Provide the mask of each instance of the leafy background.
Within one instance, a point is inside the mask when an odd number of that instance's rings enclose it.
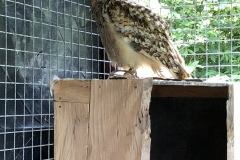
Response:
[[[200,78],[204,80],[217,75],[225,75],[229,77],[229,81],[240,81],[240,0],[164,0],[135,0],[142,4],[143,4],[152,9],[168,21],[172,28],[173,39],[180,52],[184,57],[187,66],[191,66],[195,68],[191,75],[196,78]]]

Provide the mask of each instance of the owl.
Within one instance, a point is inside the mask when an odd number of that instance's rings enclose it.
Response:
[[[187,79],[191,77],[185,68],[185,63],[177,48],[173,42],[170,27],[166,21],[154,13],[149,9],[143,6],[133,2],[129,2],[128,0],[91,0],[91,10],[98,27],[101,40],[106,52],[112,63],[112,65],[116,65],[123,68],[133,75],[140,68],[148,68],[148,71],[161,78]]]

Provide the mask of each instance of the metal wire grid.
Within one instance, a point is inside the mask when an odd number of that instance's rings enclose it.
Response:
[[[33,1],[23,0],[17,1],[9,0],[1,1],[0,21],[1,19],[0,36],[1,41],[0,46],[0,143],[0,158],[5,160],[8,159],[53,159],[53,105],[52,98],[49,94],[49,83],[55,74],[61,78],[104,78],[111,70],[110,63],[105,56],[102,46],[101,46],[95,23],[92,19],[89,10],[90,1],[86,0],[77,1],[37,0]],[[181,44],[194,45],[194,54],[185,56],[192,56],[194,62],[197,56],[205,56],[206,64],[202,66],[206,69],[206,77],[202,79],[208,79],[208,70],[212,67],[217,67],[220,74],[221,67],[230,67],[233,73],[232,67],[240,67],[232,64],[232,55],[240,53],[232,51],[232,42],[240,40],[237,38],[233,38],[233,30],[239,28],[239,26],[223,26],[219,23],[218,28],[211,28],[206,25],[204,29],[198,29],[195,25],[193,29],[182,29],[179,31],[184,33],[189,32],[195,34],[193,41],[181,42],[176,42],[177,45]],[[218,43],[218,51],[215,53],[208,52],[208,45],[205,45],[206,49],[206,53],[200,53],[195,50],[196,44],[200,42],[196,39],[196,32],[201,31],[214,30],[229,29],[231,35],[231,39],[207,40],[207,43],[215,42]],[[225,54],[231,54],[231,64],[220,64],[219,57],[216,64],[209,65],[208,58],[211,54],[216,54],[220,57]],[[176,18],[172,15],[169,19],[174,29],[174,20],[183,20],[190,19],[199,20],[195,12],[192,17],[186,17]],[[187,5],[176,6],[161,6],[161,9],[170,9],[180,7],[184,8],[189,7],[195,7],[199,4]],[[229,42],[230,52],[221,52],[221,42]],[[220,19],[226,16],[236,16],[232,13],[225,15],[221,15],[219,10],[218,16],[210,16],[204,15],[203,18],[216,18]],[[204,4],[205,6],[212,5],[220,6],[220,3],[211,3],[209,2]],[[232,1],[227,3],[232,5],[237,2]],[[184,54],[184,49],[179,51]],[[196,69],[193,74],[196,76]],[[36,15],[29,17],[26,15]]]
[[[161,16],[169,22],[171,26],[173,35],[173,39],[178,48],[180,52],[183,56],[186,62],[186,65],[194,68],[192,75],[195,78],[200,78],[203,80],[207,80],[213,76],[220,75],[220,76],[227,75],[230,81],[240,81],[240,49],[237,49],[240,47],[240,43],[239,39],[240,35],[233,32],[240,28],[240,23],[233,24],[233,21],[239,21],[240,17],[240,11],[233,12],[233,6],[240,6],[240,2],[237,0],[196,0],[192,1],[182,0],[170,0],[172,1],[164,0],[128,0],[140,3],[156,11],[156,2],[160,4],[159,8],[159,12]],[[193,27],[178,26],[176,21],[187,21],[185,20],[193,21]],[[197,11],[198,7],[204,7],[206,8],[203,15],[197,15]],[[209,9],[209,6],[215,6],[218,13],[213,16]],[[191,14],[187,16],[185,15],[184,11],[178,11],[179,7],[183,10],[188,9],[192,10]],[[226,5],[230,5],[230,10],[223,13],[221,13],[222,8]],[[213,26],[208,24],[203,24],[207,21],[212,21],[217,20],[217,25]],[[217,37],[211,38],[209,32],[213,31],[217,33]],[[224,37],[220,32],[229,32],[231,37]],[[221,21],[228,18],[232,19],[229,21],[228,19],[228,25]],[[211,49],[212,44],[217,44],[217,48]],[[170,16],[166,16],[166,10],[170,11]],[[203,28],[199,27],[199,23],[198,22],[202,23]],[[179,35],[179,31],[181,35],[180,39],[175,36]],[[180,16],[178,17],[174,16],[176,12]],[[199,49],[199,46],[205,49]],[[221,60],[226,59],[225,62]],[[191,35],[189,38],[189,33]],[[190,53],[188,52],[190,49]]]
[[[81,79],[103,78],[109,73],[110,63],[105,57],[104,51],[101,45],[97,31],[95,22],[92,20],[89,6],[91,1],[85,0],[11,0],[5,0],[0,2],[0,81],[0,159],[7,160],[13,159],[18,160],[22,160],[53,159],[53,100],[49,93],[49,83],[55,75],[61,78],[83,78]]]
[[[185,60],[187,65],[194,67],[195,69],[191,75],[196,78],[200,78],[206,80],[215,75],[226,75],[230,77],[230,81],[240,81],[240,64],[239,66],[240,61],[239,38],[239,34],[234,33],[240,29],[240,24],[234,23],[232,21],[239,21],[240,17],[240,11],[234,12],[233,7],[240,6],[240,2],[237,0],[196,0],[192,1],[182,0],[131,0],[137,2],[153,9],[161,15],[165,19],[170,23],[172,30],[173,35],[173,39],[175,43],[179,49]],[[180,27],[178,21],[190,21],[194,22],[192,27],[185,27],[182,22]],[[197,9],[200,7],[205,7],[203,15],[197,15]],[[217,12],[217,14],[213,16],[209,9],[212,5]],[[230,11],[228,11],[221,13],[225,5],[230,5]],[[216,39],[212,39],[209,32],[213,31],[217,33]],[[217,25],[213,26],[211,24],[203,24],[207,22],[205,21],[213,21],[216,20]],[[220,32],[228,32],[230,33],[230,37],[224,37]],[[184,10],[190,10],[192,11],[190,15],[185,14]],[[213,50],[211,47],[214,44],[218,44],[217,48]],[[224,24],[223,19],[232,19],[227,21],[229,24]],[[198,49],[199,45],[200,46],[206,49],[200,50]],[[200,29],[199,24],[202,23],[204,27]],[[187,53],[190,48],[191,53]],[[160,10],[157,9],[158,3]],[[181,37],[177,37],[180,33]],[[222,61],[225,57],[226,61]],[[200,35],[202,39],[199,39]]]
[[[234,30],[240,29],[240,25],[233,25],[234,17],[240,20],[240,12],[233,13],[233,6],[240,6],[239,2],[235,0],[218,1],[214,0],[185,1],[180,1],[180,5],[175,5],[172,3],[176,0],[171,0],[171,5],[165,5],[165,0],[160,0],[161,7],[160,10],[160,14],[166,11],[166,9],[170,11],[171,17],[165,18],[171,23],[173,36],[177,34],[182,33],[181,39],[174,38],[176,44],[180,50],[180,52],[184,57],[186,63],[193,63],[200,59],[205,59],[205,62],[201,62],[197,65],[195,65],[196,69],[194,70],[193,75],[195,78],[199,78],[199,76],[198,72],[203,72],[206,74],[204,76],[200,77],[201,79],[206,80],[212,76],[211,71],[217,70],[213,74],[226,75],[230,76],[230,81],[240,81],[240,75],[238,71],[240,66],[239,61],[240,53],[240,49],[233,48],[233,44],[236,45],[240,40],[238,35],[233,33]],[[178,20],[185,21],[195,21],[192,28],[182,26],[182,29],[175,25]],[[191,13],[191,16],[185,16],[184,12],[180,13],[180,17],[176,17],[175,14],[179,8],[183,9],[193,8],[193,13]],[[214,20],[212,19],[217,19],[217,26],[213,27],[209,26],[209,24],[205,24],[203,28],[199,28],[198,23],[196,22],[200,21],[204,22]],[[199,6],[207,8],[204,15],[197,16],[196,11]],[[221,13],[221,8],[225,5],[230,5],[230,12],[226,13]],[[217,31],[218,34],[215,39],[210,39],[209,31]],[[209,10],[209,6],[214,6],[218,13],[217,15],[212,15]],[[220,34],[223,31],[228,31],[230,35],[230,38],[227,38]],[[222,20],[226,18],[231,18],[229,25],[224,24]],[[217,49],[213,50],[210,49],[211,45],[215,43],[219,44],[218,45]],[[202,45],[205,51],[205,52],[196,49],[197,45]],[[226,57],[228,54],[229,58],[228,62],[221,62],[222,58]],[[183,37],[188,35],[188,34],[195,35],[190,38],[188,36],[187,41]],[[189,49],[189,48],[193,48],[192,53],[186,53],[185,51]],[[199,39],[199,34],[203,36],[206,35],[206,36]],[[228,48],[222,47],[227,44]],[[233,61],[238,61],[238,63],[233,63]]]

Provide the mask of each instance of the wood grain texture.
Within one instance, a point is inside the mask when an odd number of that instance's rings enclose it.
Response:
[[[142,121],[142,127],[146,128],[145,129],[144,133],[143,131],[142,142],[142,147],[141,160],[150,160],[150,156],[151,142],[150,133],[151,135],[151,122],[149,112],[150,103],[151,99],[151,95],[153,83],[152,80],[148,79],[147,79],[143,81],[143,89],[142,100],[141,109]]]
[[[197,86],[183,86],[161,85],[154,85],[152,91],[152,97],[197,97],[216,98],[228,98],[228,86],[218,87]]]
[[[153,84],[151,80],[93,80],[91,86],[90,118],[89,129],[89,140],[88,144],[89,148],[88,153],[88,159],[95,160],[103,159],[104,160],[134,160],[149,159],[149,154],[144,159],[145,154],[141,153],[144,146],[144,152],[150,151],[150,141],[149,143],[150,135],[150,121],[148,113],[149,106],[150,94],[143,93],[143,89],[146,89],[151,92],[152,85],[142,85],[145,83]],[[143,102],[144,100],[144,107],[141,107]],[[143,97],[143,95],[148,95],[148,97]]]
[[[234,111],[233,109],[234,113],[234,159],[236,160],[240,160],[240,151],[239,153],[240,149],[240,83],[234,83],[234,100],[233,98],[234,102]]]
[[[150,160],[150,127],[149,106],[151,95],[152,83],[152,79],[145,79],[143,80],[93,80],[89,81],[67,80],[60,80],[54,87],[55,96],[54,113],[54,158],[60,160],[112,160]]]
[[[55,102],[54,107],[54,158],[58,160],[83,160],[87,159],[87,150],[89,117],[89,104],[80,103],[60,102]]]
[[[233,84],[229,84],[229,99],[227,103],[227,159],[230,160],[239,160],[240,158],[240,154],[239,150],[240,146],[240,117],[239,119],[240,115],[240,83],[231,83]]]
[[[74,102],[85,103],[89,103],[90,101],[90,93],[91,87],[90,80],[59,80],[54,86],[54,100],[64,102]]]
[[[226,121],[227,125],[227,160],[234,160],[234,87],[231,83],[229,86],[229,100],[227,102],[227,117]]]

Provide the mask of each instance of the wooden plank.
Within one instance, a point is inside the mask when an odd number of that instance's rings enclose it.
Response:
[[[150,152],[150,118],[148,113],[152,84],[152,80],[146,79],[148,80],[92,80],[91,89],[90,112],[88,152],[88,159],[93,160],[105,159],[108,160],[114,159],[115,160],[149,160]]]
[[[240,83],[234,83],[229,85],[229,99],[227,103],[227,159],[230,160],[236,160],[240,159],[240,154],[239,150],[240,146],[240,105]]]
[[[151,122],[149,112],[150,103],[151,99],[151,95],[153,83],[151,79],[145,79],[143,82],[143,86],[141,107],[141,111],[140,115],[142,115],[140,119],[141,121],[142,122],[137,124],[141,124],[143,128],[145,128],[144,132],[142,132],[142,147],[141,160],[150,160],[151,139],[150,137],[151,131]]]
[[[234,159],[236,160],[240,160],[240,151],[239,153],[240,147],[240,83],[234,83],[234,99],[233,97],[234,103],[233,102],[234,106]]]
[[[54,100],[61,102],[74,102],[85,103],[89,103],[90,101],[90,91],[91,89],[90,80],[76,80],[72,79],[74,80],[59,80],[54,86]]]
[[[190,86],[164,85],[154,85],[152,91],[152,97],[196,97],[215,98],[228,98],[228,86],[218,87],[199,86]]]
[[[227,102],[227,117],[226,121],[227,125],[227,160],[234,160],[234,88],[233,84],[230,84],[229,87],[229,98]]]
[[[240,151],[239,153],[240,147],[240,83],[234,83],[234,92],[233,90],[234,94],[234,159],[236,160],[240,160]]]
[[[227,82],[223,83],[217,82],[203,82],[191,81],[189,78],[189,81],[181,81],[177,80],[179,81],[165,80],[153,80],[153,85],[163,85],[167,86],[165,85],[180,86],[199,86],[214,87],[227,87],[228,85],[228,83]]]
[[[54,158],[58,160],[76,160],[80,159],[84,160],[87,159],[87,147],[88,135],[89,113],[89,104],[80,103],[60,102],[55,102],[54,107]]]

